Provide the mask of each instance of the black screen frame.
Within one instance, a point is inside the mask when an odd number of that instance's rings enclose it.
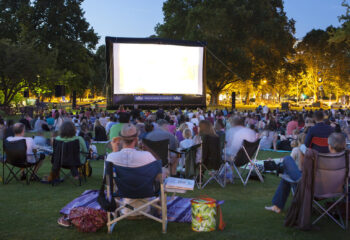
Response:
[[[137,105],[141,107],[151,108],[160,106],[165,107],[180,107],[195,108],[199,107],[204,108],[206,107],[206,43],[198,41],[175,40],[159,38],[135,38],[113,37],[106,36],[105,40],[106,44],[106,70],[107,76],[106,83],[107,109],[117,109],[120,105],[127,106],[132,106]],[[171,45],[186,46],[203,47],[203,60],[202,77],[203,75],[202,84],[202,95],[182,94],[114,94],[114,79],[113,46],[114,43],[124,43],[147,44],[158,44]],[[139,96],[170,96],[181,97],[181,101],[138,101],[134,100]]]

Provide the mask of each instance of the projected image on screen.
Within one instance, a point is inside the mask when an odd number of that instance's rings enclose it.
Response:
[[[114,67],[114,94],[195,94],[202,95],[202,89],[203,51],[202,47],[183,46],[155,44],[142,44],[114,43],[113,47],[114,57],[113,55]]]

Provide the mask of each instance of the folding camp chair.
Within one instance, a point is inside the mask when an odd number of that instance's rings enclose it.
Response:
[[[192,179],[196,180],[197,174],[198,176],[197,170],[199,170],[198,165],[196,162],[196,158],[198,149],[201,147],[201,144],[197,144],[187,148],[180,151],[184,154],[185,160],[185,172],[184,177],[187,179]]]
[[[203,189],[208,183],[214,180],[222,187],[224,187],[224,183],[220,180],[219,175],[221,168],[225,166],[222,157],[222,152],[220,142],[220,138],[217,136],[213,136],[205,135],[202,140],[202,158],[199,167],[200,167],[199,174],[199,184],[198,182],[199,188]],[[206,171],[208,171],[209,177],[202,186],[202,177]]]
[[[36,159],[36,154],[27,155],[27,150],[26,139],[15,141],[6,141],[5,139],[3,146],[6,157],[2,159],[3,167],[3,171],[2,176],[3,180],[3,184],[8,184],[14,179],[20,181],[18,174],[22,172],[23,168],[23,173],[26,177],[26,183],[29,185],[31,179],[35,178],[38,179],[40,178],[34,173],[34,168],[37,166],[38,162],[32,163],[28,162],[27,159],[28,156],[32,156]],[[5,176],[5,165],[9,172],[6,178]]]
[[[162,162],[158,160],[140,167],[132,168],[114,165],[110,162],[106,162],[106,173],[107,193],[107,197],[109,200],[111,196],[111,192],[117,204],[117,209],[113,212],[107,212],[108,222],[107,221],[108,232],[112,233],[113,229],[118,222],[137,213],[161,223],[162,223],[162,229],[163,233],[166,233],[167,225],[167,209],[166,194],[164,190],[163,182],[158,183],[161,178],[162,168]],[[161,216],[159,217],[152,215],[145,210],[150,206],[157,210],[161,210]],[[134,207],[133,208],[132,203],[138,200],[143,202],[142,206]],[[109,175],[111,166],[113,169],[113,177],[114,181],[111,181]],[[121,199],[126,198],[132,200],[127,204]],[[122,215],[122,210],[126,209],[130,211]],[[148,201],[144,199],[148,197]],[[112,182],[113,186],[109,185]]]
[[[80,144],[78,139],[71,141],[67,142],[61,141],[55,139],[53,143],[53,148],[52,161],[51,159],[52,165],[52,172],[56,173],[59,172],[63,174],[65,179],[71,175],[71,172],[64,172],[63,169],[70,169],[68,170],[76,169],[78,170],[78,174],[79,186],[81,186],[83,176],[85,183],[86,181],[86,175],[85,162],[81,164],[80,157],[80,153],[87,155],[90,153],[84,153],[80,151]],[[75,181],[72,181],[73,184],[76,185]],[[53,186],[55,181],[52,181]]]
[[[153,156],[157,159],[162,161],[162,166],[164,167],[168,167],[169,163],[170,150],[169,149],[169,139],[162,140],[158,141],[152,141],[148,139],[143,139],[142,142],[145,149],[146,150],[152,153]]]
[[[321,214],[318,218],[313,221],[313,225],[317,223],[321,218],[327,215],[329,217],[337,224],[344,229],[348,228],[348,204],[349,199],[348,192],[349,164],[348,151],[340,153],[332,154],[326,154],[318,153],[317,161],[315,165],[314,186],[314,192],[313,207]],[[340,213],[339,209],[339,205],[343,202],[345,198],[345,224]],[[327,207],[321,203],[325,200],[331,200],[329,199],[337,200]],[[333,210],[336,210],[336,212],[339,216],[339,221],[334,217],[332,213]]]
[[[238,176],[242,182],[245,187],[247,185],[250,176],[253,171],[257,174],[258,177],[261,182],[264,182],[262,175],[259,170],[255,163],[256,162],[256,158],[259,152],[260,146],[260,139],[255,142],[249,142],[245,140],[244,139],[243,144],[241,148],[236,155],[233,161],[230,161]],[[245,180],[242,176],[247,169],[248,168],[249,168],[248,173]],[[239,168],[243,168],[243,171],[239,172]]]

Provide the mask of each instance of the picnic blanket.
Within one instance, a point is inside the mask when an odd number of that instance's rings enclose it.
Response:
[[[167,197],[167,208],[168,222],[172,222],[191,223],[192,219],[191,210],[191,198],[184,198],[177,196],[173,197]],[[69,203],[59,211],[61,212],[59,213],[68,215],[73,208],[78,207],[88,207],[96,209],[101,209],[101,207],[97,201],[99,190],[86,190],[80,196]],[[218,201],[219,206],[224,203],[224,201]]]

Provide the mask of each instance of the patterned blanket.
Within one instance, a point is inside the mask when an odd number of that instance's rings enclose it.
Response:
[[[191,223],[192,219],[191,212],[191,198],[184,198],[177,196],[173,197],[167,197],[167,206],[168,222],[174,222]],[[59,211],[61,212],[59,213],[68,215],[73,208],[78,207],[88,207],[96,209],[101,209],[101,207],[98,203],[97,200],[99,192],[98,190],[86,190],[80,196],[69,203]],[[220,205],[224,203],[224,201],[217,201]]]

